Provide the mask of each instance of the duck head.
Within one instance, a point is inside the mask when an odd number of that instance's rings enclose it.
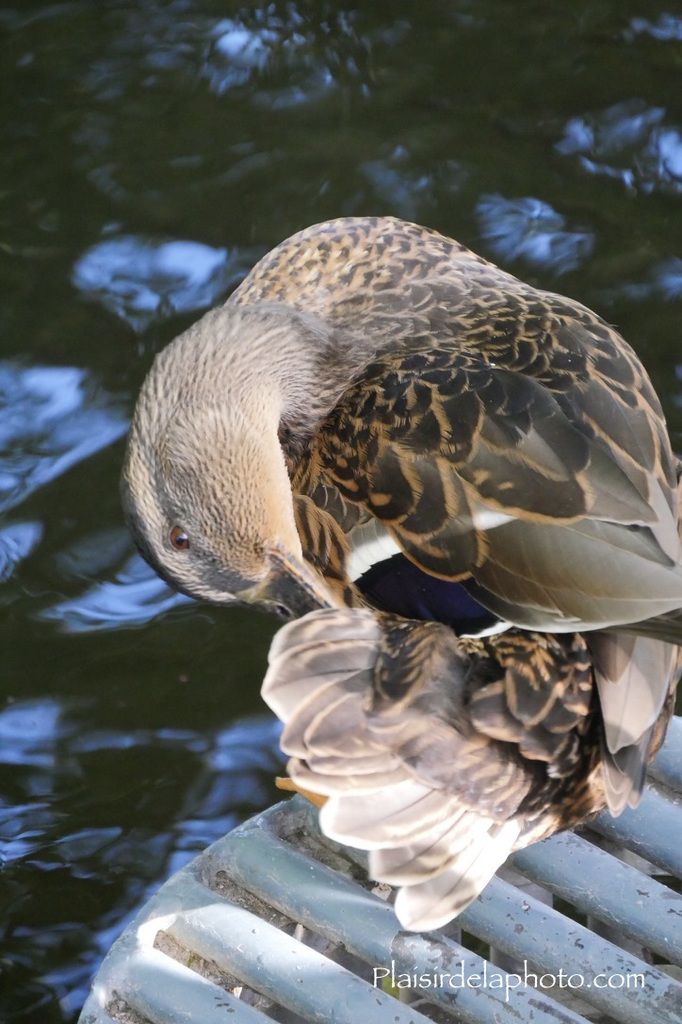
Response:
[[[280,381],[289,344],[300,343],[300,331],[306,327],[270,310],[258,314],[222,308],[208,314],[158,355],[141,389],[129,435],[121,483],[122,500],[128,523],[140,553],[171,586],[189,595],[215,603],[250,604],[290,619],[334,603],[321,577],[304,562],[295,522],[290,481],[278,433],[287,398]]]

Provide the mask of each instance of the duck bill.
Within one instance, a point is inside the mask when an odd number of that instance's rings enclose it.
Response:
[[[257,607],[286,619],[298,618],[312,611],[335,606],[337,602],[320,576],[299,560],[285,552],[278,550],[271,553],[272,568],[266,579],[236,595],[239,601]]]

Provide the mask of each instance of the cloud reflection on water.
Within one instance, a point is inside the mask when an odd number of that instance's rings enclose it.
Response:
[[[125,235],[99,242],[84,253],[74,266],[72,280],[75,287],[127,322],[137,331],[143,330],[155,320],[179,313],[190,312],[214,305],[246,272],[238,256],[223,248],[214,248],[197,242],[184,240],[155,240],[133,235]]]
[[[507,199],[497,193],[481,197],[476,209],[481,234],[497,258],[504,260],[522,259],[529,263],[548,268],[558,275],[573,270],[591,254],[594,246],[594,235],[586,230],[570,230],[566,228],[565,218],[546,203],[533,197]]]
[[[7,524],[0,529],[0,583],[6,582],[12,575],[18,563],[28,556],[40,541],[43,531],[42,523],[36,522],[20,522]]]
[[[656,21],[639,17],[632,18],[629,25],[624,34],[626,39],[631,42],[639,35],[647,35],[658,41],[682,41],[682,15],[662,12]]]
[[[682,258],[672,257],[654,265],[643,280],[626,280],[621,282],[599,295],[602,301],[612,301],[623,298],[633,301],[640,301],[652,298],[662,299],[669,302],[682,300]]]
[[[119,402],[97,385],[86,370],[74,367],[38,366],[27,367],[13,362],[0,362],[0,504],[0,512],[15,507],[38,488],[47,484],[77,463],[120,438],[127,428],[127,418]]]
[[[665,122],[666,109],[662,107],[648,106],[642,99],[630,99],[616,104],[603,110],[573,118],[566,124],[563,137],[554,147],[561,155],[577,157],[582,168],[587,172],[616,179],[628,188],[650,193],[656,191],[682,193],[682,135],[678,127]]]
[[[15,797],[0,812],[0,858],[12,871],[12,901],[7,911],[14,957],[18,962],[27,957],[35,964],[42,983],[59,991],[63,1006],[76,1010],[84,1000],[93,970],[129,918],[159,884],[212,841],[272,799],[272,777],[282,770],[283,758],[277,746],[281,725],[268,714],[253,715],[212,731],[161,728],[125,729],[92,727],[92,712],[47,698],[17,702],[0,711],[0,766],[12,767]],[[63,908],[58,927],[45,927],[31,888],[37,871],[55,880]],[[148,813],[146,826],[130,827],[130,805],[150,799],[158,803],[159,762],[174,776],[165,789],[163,826]],[[78,783],[67,810],[36,797],[53,791],[55,779],[67,776]],[[120,781],[99,770],[109,754],[127,768],[123,795]],[[17,901],[23,906],[24,921],[17,923]],[[116,907],[110,907],[112,886],[117,891]],[[87,923],[83,921],[83,899],[88,910]],[[91,726],[83,733],[83,715]]]
[[[113,581],[106,581],[98,583],[76,598],[60,601],[38,613],[39,618],[58,623],[62,631],[68,633],[82,633],[143,625],[160,615],[180,605],[191,603],[192,599],[171,590],[136,553],[128,559]]]

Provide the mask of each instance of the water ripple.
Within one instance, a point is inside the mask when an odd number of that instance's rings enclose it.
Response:
[[[7,523],[0,531],[0,582],[6,582],[12,575],[19,562],[28,556],[39,542],[42,536],[43,530],[42,524],[38,522]]]
[[[102,241],[91,248],[75,263],[72,276],[74,286],[128,323],[137,331],[144,330],[153,321],[179,313],[190,312],[214,305],[247,271],[237,253],[192,241],[174,240],[160,241],[132,235],[128,235]]]
[[[642,301],[653,297],[670,302],[682,300],[682,259],[678,257],[672,257],[653,266],[643,280],[622,281],[612,288],[600,293],[600,300],[608,302],[623,298],[634,301]]]
[[[644,18],[632,18],[625,33],[625,37],[629,42],[640,35],[647,35],[659,41],[682,41],[682,15],[662,12],[656,21]]]
[[[4,978],[10,986],[20,980],[23,962],[34,964],[40,981],[33,986],[34,996],[48,1000],[50,989],[58,995],[64,1011],[75,1012],[84,1000],[93,971],[126,922],[158,885],[208,844],[272,798],[272,777],[282,769],[283,759],[278,749],[279,723],[265,713],[236,721],[227,728],[207,732],[190,729],[102,729],[82,734],[82,706],[76,719],[59,702],[47,699],[16,702],[0,712],[0,763],[14,766],[14,794],[0,810],[0,856],[9,903],[5,909],[6,942],[3,961]],[[35,799],[34,789],[54,795],[54,780],[61,774],[79,780],[78,796],[66,814],[57,789],[54,811],[44,799]],[[125,790],[100,767],[108,749],[126,768]],[[130,803],[150,800],[145,827],[130,826]],[[159,762],[166,752],[167,783],[159,812]],[[43,906],[46,896],[53,901],[45,919]]]
[[[96,530],[78,538],[65,549],[56,555],[55,560],[60,576],[67,579],[98,579],[106,571],[120,564],[130,549],[130,539],[128,531],[123,526],[107,529]]]
[[[477,205],[476,212],[482,237],[486,240],[496,257],[506,260],[522,259],[530,263],[548,268],[558,275],[571,271],[588,258],[594,248],[594,235],[586,230],[567,230],[565,218],[546,203],[533,197],[507,199],[498,194],[483,196]]]
[[[23,366],[10,362],[0,362],[0,407],[3,411],[0,427],[0,511],[5,511],[17,505],[37,489],[47,484],[77,463],[118,439],[127,429],[127,419],[118,401],[97,386],[87,371],[74,367]]]
[[[18,702],[11,704],[0,712],[0,764],[18,765],[51,769],[55,762],[55,747],[65,734],[62,719],[62,706],[57,700],[43,699]]]
[[[647,194],[656,191],[682,193],[682,135],[676,125],[665,124],[665,107],[648,107],[643,100],[631,99],[614,105],[604,110],[571,119],[566,125],[562,139],[555,146],[561,155],[577,157],[581,167],[587,172],[618,180],[629,189],[638,189]]]
[[[192,814],[177,824],[174,855],[169,866],[169,874],[177,870],[209,843],[219,838],[239,822],[238,808],[249,806],[265,806],[271,802],[271,779],[282,772],[284,759],[279,748],[279,739],[282,727],[279,721],[267,715],[256,715],[233,723],[229,727],[216,733],[204,759],[208,771],[192,805]]]
[[[132,555],[114,580],[98,583],[76,598],[61,601],[37,613],[40,619],[57,622],[64,633],[83,633],[142,625],[174,608],[192,601],[189,597],[176,593],[169,588],[138,555]]]
[[[223,95],[232,89],[252,83],[250,99],[256,106],[277,110],[313,103],[342,83],[352,83],[366,95],[369,88],[366,58],[370,43],[366,37],[355,30],[356,13],[343,11],[331,13],[328,22],[316,25],[292,4],[278,10],[272,5],[264,10],[245,10],[241,17],[220,20],[212,29],[213,44],[201,71],[213,92]],[[273,87],[273,72],[279,72],[281,81]]]
[[[369,187],[354,197],[354,204],[390,209],[391,213],[409,220],[428,219],[430,211],[438,202],[445,202],[459,192],[467,177],[467,172],[460,162],[452,160],[439,161],[416,159],[404,146],[397,146],[387,159],[368,160],[359,165],[361,175]]]
[[[248,27],[243,22],[233,19],[223,19],[215,26],[212,34],[214,38],[209,58],[204,65],[203,73],[208,80],[211,88],[216,94],[221,95],[233,87],[245,84],[255,72],[262,70],[267,64],[274,46],[280,39],[279,33],[271,26]]]

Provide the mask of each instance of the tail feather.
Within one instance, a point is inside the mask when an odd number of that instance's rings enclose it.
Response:
[[[620,631],[648,637],[677,645],[682,645],[682,608],[643,621],[618,627]]]
[[[401,888],[396,899],[395,910],[399,919],[404,926],[416,931],[426,931],[441,927],[467,907],[478,895],[512,851],[519,836],[519,824],[513,820],[492,826],[482,835],[478,836],[467,846],[456,854],[437,875],[415,884]]]
[[[443,827],[444,816],[449,826],[461,817],[462,807],[453,806],[450,810],[451,818],[444,814],[444,804],[448,802],[443,793],[409,779],[397,782],[385,790],[379,804],[374,793],[366,797],[353,796],[349,798],[335,797],[329,800],[320,815],[321,826],[326,834],[340,842],[350,842],[360,848],[371,849],[392,848],[398,843],[408,842],[416,835],[420,837],[431,833],[433,828]]]
[[[614,816],[618,816],[627,806],[636,807],[641,797],[645,782],[648,754],[653,730],[649,730],[638,744],[625,747],[614,754],[609,751],[604,741],[602,748],[602,758],[601,765],[605,794],[609,811]]]
[[[588,641],[592,655],[604,726],[602,769],[607,804],[611,813],[617,816],[627,805],[636,806],[643,788],[654,726],[666,702],[678,660],[676,646],[647,637],[618,633],[590,633]]]

